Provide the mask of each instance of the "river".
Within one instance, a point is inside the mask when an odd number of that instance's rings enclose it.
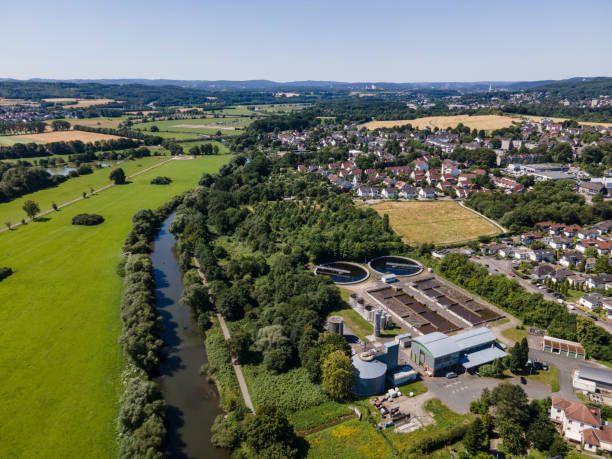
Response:
[[[207,383],[200,373],[200,366],[207,361],[202,337],[191,315],[189,308],[179,303],[183,288],[182,278],[175,251],[175,237],[168,231],[174,214],[165,220],[155,240],[153,253],[151,257],[155,272],[157,307],[163,323],[164,358],[160,367],[159,384],[168,406],[167,416],[168,436],[167,455],[172,458],[228,458],[229,454],[225,451],[215,448],[210,442],[210,429],[216,416],[221,412],[218,403],[218,394],[214,385]]]

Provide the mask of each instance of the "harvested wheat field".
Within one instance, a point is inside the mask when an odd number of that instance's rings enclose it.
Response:
[[[69,130],[70,131],[54,131],[37,134],[14,136],[12,138],[21,142],[22,143],[34,142],[35,143],[44,144],[53,142],[70,141],[79,140],[85,143],[89,143],[91,142],[122,138],[118,136],[90,132]]]
[[[454,116],[439,116],[419,118],[407,120],[372,121],[361,125],[371,130],[379,128],[388,128],[402,126],[409,124],[420,129],[428,127],[432,129],[436,127],[440,129],[445,129],[449,127],[454,128],[460,123],[472,129],[485,130],[492,130],[511,126],[513,122],[521,122],[514,117],[495,115],[479,115],[475,116],[463,115],[456,115]]]
[[[114,99],[89,99],[67,98],[44,98],[43,101],[51,103],[71,103],[64,106],[67,108],[84,108],[93,106],[98,105],[103,105],[116,102]]]
[[[500,232],[496,226],[478,215],[460,206],[456,201],[438,201],[408,202],[386,201],[370,206],[380,215],[388,214],[390,223],[394,230],[409,244],[428,243],[445,244],[472,240],[484,235],[494,235]]]
[[[38,106],[39,104],[35,102],[29,101],[31,100],[17,99],[10,99],[0,98],[0,106],[8,106],[23,105],[27,105]]]

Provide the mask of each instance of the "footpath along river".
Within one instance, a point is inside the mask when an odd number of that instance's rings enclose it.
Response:
[[[190,458],[225,459],[229,458],[229,452],[213,447],[210,441],[210,430],[215,418],[220,412],[216,387],[206,382],[200,374],[200,366],[207,361],[204,344],[196,323],[192,319],[189,307],[179,303],[183,288],[182,278],[175,251],[176,240],[169,230],[174,214],[165,220],[155,240],[153,253],[151,257],[155,272],[157,308],[163,322],[164,358],[160,367],[160,375],[158,381],[168,407],[167,415],[168,437],[167,453],[169,458]]]

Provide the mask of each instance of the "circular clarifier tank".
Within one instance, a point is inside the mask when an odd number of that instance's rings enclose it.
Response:
[[[423,270],[423,266],[416,261],[406,257],[398,256],[383,256],[372,259],[368,264],[370,268],[379,273],[384,274],[394,274],[397,276],[410,276],[418,274]]]
[[[369,273],[367,269],[358,264],[344,261],[337,261],[333,262],[327,263],[316,266],[314,273],[317,275],[325,275],[331,278],[334,283],[341,284],[349,284],[361,282],[369,277]]]

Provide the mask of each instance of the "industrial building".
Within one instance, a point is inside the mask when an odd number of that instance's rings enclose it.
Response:
[[[597,368],[584,366],[581,365],[575,373],[573,379],[573,385],[575,389],[584,390],[593,393],[599,393],[612,395],[612,371],[601,368]]]
[[[543,343],[543,351],[554,353],[570,357],[585,360],[586,358],[586,353],[584,347],[579,343],[548,336],[544,336]]]
[[[411,354],[412,361],[432,376],[441,376],[450,371],[463,369],[470,370],[475,369],[483,364],[489,363],[499,358],[504,358],[507,354],[496,344],[496,338],[488,328],[478,328],[451,336],[446,335],[440,332],[435,332],[412,339]]]
[[[398,368],[398,360],[400,340],[396,340],[383,343],[377,343],[372,349],[353,355],[351,359],[356,372],[353,388],[353,392],[359,396],[367,396],[379,394],[384,392],[387,379],[394,385],[399,385],[416,379],[417,373],[410,366],[406,365]]]

